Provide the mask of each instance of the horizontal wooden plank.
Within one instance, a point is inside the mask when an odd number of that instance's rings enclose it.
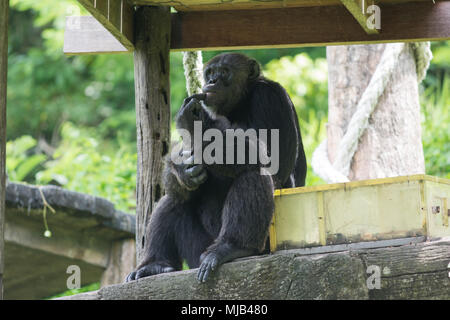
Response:
[[[129,4],[127,0],[78,0],[78,2],[98,20],[121,44],[130,51],[134,51],[134,31],[133,27],[134,21],[134,10],[133,6]]]
[[[413,175],[392,177],[373,179],[354,181],[343,183],[337,183],[312,186],[301,187],[281,189],[277,189],[273,192],[275,197],[280,196],[294,194],[306,193],[313,192],[335,190],[339,189],[350,190],[356,188],[367,186],[375,186],[379,185],[397,183],[418,181],[419,182],[425,181],[426,182],[433,182],[448,185],[450,185],[450,180],[434,176],[422,174]]]
[[[399,4],[387,4],[381,6],[381,23],[382,31],[378,34],[369,35],[362,29],[352,15],[342,6],[303,7],[284,9],[266,9],[256,10],[179,12],[172,14],[172,30],[171,49],[176,50],[206,50],[281,47],[315,46],[391,42],[410,41],[443,40],[450,39],[450,2],[446,1],[434,3],[430,2],[411,2]]]
[[[369,28],[367,25],[367,21],[369,17],[369,16],[368,12],[367,14],[368,0],[341,0],[342,3],[347,9],[354,17],[361,26],[366,33],[371,34],[375,34],[379,32],[376,28]]]
[[[129,0],[130,3],[137,5],[166,5],[173,6],[178,11],[207,11],[230,10],[266,9],[273,8],[308,7],[331,6],[340,4],[340,0],[229,0],[225,1],[221,0]],[[431,1],[429,0],[366,0],[367,2],[374,3],[380,3],[384,4],[389,3],[402,3],[414,1]]]
[[[252,299],[259,300],[270,299],[279,300],[322,299],[450,299],[450,281],[448,281],[448,261],[450,261],[450,238],[445,238],[440,241],[435,241],[407,244],[394,244],[395,247],[384,247],[376,249],[356,248],[337,253],[306,254],[299,250],[282,251],[276,254],[245,258],[222,265],[217,269],[208,283],[199,283],[196,278],[197,269],[161,274],[126,283],[103,287],[98,292],[67,297],[63,299],[140,299],[144,300],[155,299],[188,299],[192,300],[215,299]],[[374,268],[379,271],[379,289],[369,289],[368,284],[374,277]]]
[[[26,226],[22,223],[6,221],[5,230],[5,242],[8,244],[13,244],[24,247],[45,252],[63,257],[82,260],[90,264],[104,268],[108,266],[110,243],[102,239],[96,240],[85,238],[81,236],[77,238],[73,237],[56,228],[52,228],[53,232],[52,237],[48,238],[44,237],[42,233],[42,227],[40,224],[38,229],[34,224],[30,223]]]
[[[178,11],[204,11],[227,10],[237,10],[260,9],[296,7],[303,7],[331,5],[338,5],[340,0],[290,0],[286,1],[274,0],[233,0],[229,1],[215,0],[180,0],[182,1],[174,0],[131,0],[132,3],[136,5],[169,5],[174,7]]]
[[[81,16],[77,17],[66,17],[66,27],[64,37],[64,45],[63,52],[68,55],[92,54],[99,53],[115,53],[128,52],[128,49],[121,44],[105,27],[92,16]]]
[[[343,5],[333,6],[303,7],[279,9],[178,12],[172,14],[172,28],[171,49],[176,51],[189,50],[220,50],[280,47],[320,46],[331,45],[410,41],[441,40],[450,39],[450,1],[443,1],[434,3],[430,2],[412,2],[396,4],[385,4],[381,6],[381,20],[382,32],[375,34],[367,34],[361,27],[349,11]],[[65,48],[65,53],[72,54],[114,52],[123,52],[123,48],[114,46],[110,48],[94,39],[101,39],[100,31],[97,30],[98,35],[75,35],[72,47]],[[101,8],[101,1],[96,1],[96,8]],[[106,28],[108,24],[103,20],[97,18]],[[128,47],[121,42],[127,50],[132,50]]]

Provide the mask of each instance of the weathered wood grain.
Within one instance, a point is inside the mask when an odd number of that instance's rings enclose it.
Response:
[[[409,246],[408,250],[404,250],[400,247],[387,248],[358,252],[358,254],[367,266],[372,265],[378,265],[382,271],[381,286],[380,290],[370,290],[370,299],[450,299],[450,279],[448,266],[450,262],[450,250],[448,238],[447,240],[433,241]]]
[[[71,296],[64,297],[53,299],[56,300],[99,300],[98,289],[97,291],[93,291],[79,294]]]
[[[3,284],[4,262],[4,234],[5,212],[5,197],[6,175],[5,169],[6,153],[6,101],[7,79],[7,64],[8,42],[8,22],[9,0],[0,0],[0,300],[3,299]]]
[[[331,45],[373,43],[409,41],[439,40],[450,39],[450,1],[433,2],[412,2],[381,6],[381,33],[368,35],[344,6],[329,6],[250,10],[209,11],[181,12],[172,14],[172,33],[171,46],[172,50],[202,50],[283,47],[318,46]]]
[[[71,191],[55,186],[46,186],[40,187],[17,183],[9,183],[6,189],[6,205],[9,211],[15,211],[14,217],[26,216],[29,220],[42,221],[42,210],[44,207],[43,200],[39,188],[46,200],[57,212],[56,214],[48,212],[47,219],[53,225],[64,227],[71,223],[76,228],[83,229],[86,231],[90,228],[95,228],[98,235],[109,239],[116,240],[122,238],[127,238],[134,233],[135,225],[135,216],[116,210],[113,204],[107,200],[102,198],[77,192]],[[115,233],[108,233],[105,229],[114,229]]]
[[[283,7],[271,9],[251,10],[234,10],[216,11],[225,9],[230,2],[223,3],[214,11],[183,11],[172,14],[171,49],[175,51],[198,50],[220,50],[260,48],[291,47],[378,43],[408,41],[443,40],[450,39],[450,1],[441,1],[434,4],[430,1],[382,1],[381,5],[381,27],[383,31],[375,34],[368,34],[361,27],[363,16],[358,16],[356,20],[344,6],[332,5]],[[117,35],[117,26],[113,28],[111,21],[115,16],[110,14],[108,18],[98,13],[104,11],[100,1],[93,2],[80,0],[94,15],[124,46],[128,50],[134,50],[130,39],[125,41]],[[131,37],[133,24],[121,22],[121,32]],[[122,12],[128,16],[128,21],[133,21],[134,8],[128,8]],[[74,48],[75,53],[99,53],[95,50]],[[285,4],[285,2],[276,1],[273,3]]]
[[[209,299],[374,299],[450,299],[450,284],[447,266],[450,260],[450,237],[441,240],[374,249],[349,250],[340,252],[317,254],[307,254],[301,250],[280,251],[272,255],[244,258],[221,266],[207,283],[199,283],[196,278],[197,269],[158,275],[123,284],[108,286],[89,296],[89,298],[102,299],[192,299],[196,300]],[[389,274],[381,273],[380,289],[368,289],[367,280],[371,275],[366,268],[372,265],[380,266],[381,270],[389,266]],[[78,299],[75,295],[69,299]]]
[[[130,0],[130,3],[140,5],[169,5],[174,7],[178,11],[199,11],[222,10],[240,10],[278,8],[303,7],[326,6],[336,5],[341,2],[337,0],[290,0],[286,1],[274,0],[230,0],[226,1],[220,0]],[[400,3],[416,1],[430,1],[428,0],[366,0],[371,2],[384,4],[389,3]]]
[[[134,53],[135,77],[135,93],[138,159],[137,170],[137,206],[136,210],[137,224],[136,236],[137,254],[137,263],[139,264],[145,244],[145,232],[152,211],[156,203],[164,194],[162,182],[163,158],[169,150],[170,142],[170,69],[169,57],[171,29],[170,18],[170,7],[140,7],[136,12],[136,49]]]

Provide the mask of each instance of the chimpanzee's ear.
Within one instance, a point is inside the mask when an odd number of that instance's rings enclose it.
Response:
[[[259,63],[255,60],[254,61],[253,59],[249,61],[249,80],[253,80],[258,78],[260,75],[260,67]]]

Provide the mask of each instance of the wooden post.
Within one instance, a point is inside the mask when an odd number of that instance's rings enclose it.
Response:
[[[140,264],[145,241],[145,232],[152,210],[159,199],[163,196],[164,192],[161,181],[163,166],[163,157],[169,152],[170,138],[170,94],[169,63],[170,37],[171,24],[169,7],[146,7],[137,8],[135,19],[135,51],[134,55],[135,75],[135,93],[138,161],[137,168],[136,247],[136,264]]]
[[[0,300],[3,300],[3,284],[4,262],[4,235],[5,213],[5,197],[6,175],[5,169],[6,153],[6,102],[7,74],[7,67],[8,27],[8,18],[9,0],[0,0]]]

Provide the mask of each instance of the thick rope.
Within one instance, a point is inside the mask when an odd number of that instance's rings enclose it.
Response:
[[[430,64],[430,62],[433,56],[430,46],[430,42],[418,42],[410,44],[413,50],[416,63],[416,70],[418,83],[420,83],[425,77]]]
[[[349,123],[347,131],[341,140],[338,149],[338,153],[333,164],[330,163],[328,156],[326,139],[317,147],[312,156],[312,167],[314,172],[324,180],[329,183],[348,182],[348,176],[353,157],[356,152],[360,138],[367,128],[369,119],[378,104],[379,99],[383,93],[393,73],[400,54],[407,45],[400,43],[387,44],[379,63],[374,73],[357,106],[356,111],[353,115]],[[416,70],[419,84],[425,77],[432,55],[429,42],[415,43],[412,46],[416,61]]]
[[[203,70],[202,54],[201,51],[190,51],[188,52],[183,52],[183,60],[184,72],[186,80],[186,88],[189,96],[190,96],[196,93],[200,93],[201,89],[203,85],[203,78],[202,74]]]

